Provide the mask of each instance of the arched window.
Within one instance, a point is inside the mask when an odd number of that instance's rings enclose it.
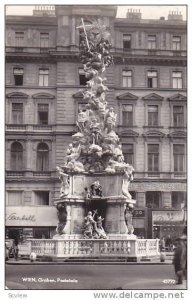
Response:
[[[46,143],[45,143],[42,142],[38,144],[37,151],[37,171],[48,171],[49,169],[49,149]]]
[[[11,170],[18,171],[22,170],[23,168],[23,146],[18,142],[13,142],[11,146]]]

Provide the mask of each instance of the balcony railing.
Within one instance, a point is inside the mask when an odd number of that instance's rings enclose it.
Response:
[[[147,174],[148,177],[160,177],[160,172],[153,172],[149,171]]]
[[[6,176],[9,177],[23,177],[25,173],[24,171],[6,171]]]
[[[19,124],[7,124],[6,126],[6,130],[9,131],[28,131],[26,132],[31,131],[52,131],[53,126],[51,125],[41,125],[37,124],[35,125]]]
[[[174,175],[175,179],[177,177],[181,178],[182,177],[186,177],[186,173],[184,172],[175,172]]]
[[[44,54],[48,53],[52,51],[55,51],[56,47],[29,47],[25,46],[21,47],[11,46],[7,46],[6,49],[6,53],[23,53],[21,54],[28,53],[40,53]]]
[[[154,178],[168,179],[175,178],[186,179],[186,173],[184,172],[177,173],[171,172],[137,172],[137,170],[134,174],[134,178],[137,179],[141,179],[146,178],[144,179],[152,178],[156,179]],[[48,177],[55,176],[55,171],[31,171],[33,170],[18,171],[8,170],[10,171],[6,171],[6,176],[9,177]]]
[[[114,47],[112,51],[113,53],[111,54],[116,54],[116,55],[120,54],[132,56],[142,56],[140,55],[149,56],[164,56],[181,57],[185,57],[187,56],[187,52],[186,50],[176,51],[171,50],[151,49],[153,50],[147,49],[137,49],[133,48],[129,49]],[[57,53],[56,46],[54,47],[30,47],[26,46],[20,47],[11,46],[7,46],[6,49],[6,53],[13,53],[17,54],[22,53],[34,53],[45,54],[53,52],[56,54]],[[78,46],[74,45],[69,45],[68,50],[69,50],[73,48],[78,54],[79,50]],[[64,52],[68,51],[67,50],[65,47]],[[70,55],[70,50],[69,53]]]
[[[29,170],[21,171],[15,171],[9,170],[11,171],[6,171],[6,177],[51,177],[52,173],[51,171],[33,171]],[[54,176],[55,172],[55,170],[53,173]]]
[[[48,131],[52,130],[52,125],[33,125],[33,130],[43,130],[44,132],[44,130]]]
[[[6,127],[7,130],[24,131],[26,131],[27,127],[27,125],[21,124],[7,124]]]
[[[126,57],[127,53],[129,56],[164,56],[181,57],[185,57],[187,56],[187,52],[186,50],[178,51],[169,50],[153,49],[137,49],[133,48],[129,49],[117,48],[117,47],[113,49],[113,54],[116,55],[120,54],[124,56],[125,55]]]
[[[41,172],[43,171],[33,171],[33,176],[36,176],[34,177],[39,176],[43,176],[50,177],[51,176],[51,172],[49,171]]]

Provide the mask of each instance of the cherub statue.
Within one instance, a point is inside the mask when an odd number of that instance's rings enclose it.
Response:
[[[105,117],[105,124],[107,131],[107,132],[111,132],[114,127],[115,127],[117,116],[118,115],[114,113],[114,111],[113,107],[110,107]]]
[[[129,185],[132,180],[133,180],[134,168],[130,165],[126,165],[124,169],[124,174],[123,178],[122,191],[123,195],[128,199],[132,199],[132,197],[130,193],[128,191]]]
[[[77,125],[80,131],[83,132],[85,128],[86,124],[88,120],[88,116],[87,111],[84,111],[80,110],[78,114],[78,116]]]
[[[59,178],[61,182],[60,194],[60,198],[61,198],[68,195],[69,193],[69,175],[65,173],[64,172],[61,167],[57,166],[56,169],[57,170],[59,174]]]
[[[81,148],[81,146],[79,145],[76,147],[73,146],[73,144],[69,144],[69,146],[67,150],[67,162],[71,162],[70,161],[78,159],[80,154]]]
[[[129,203],[130,204],[126,204],[125,210],[124,213],[125,221],[127,228],[127,233],[129,234],[133,234],[134,230],[132,222],[133,214],[133,204]]]
[[[92,119],[90,126],[91,134],[92,132],[93,142],[92,140],[93,144],[98,144],[98,140],[100,132],[100,124],[95,117],[94,119]]]
[[[57,214],[59,222],[56,229],[56,233],[60,235],[65,233],[64,230],[67,220],[67,214],[66,203],[58,203],[56,206],[57,210]]]
[[[97,180],[91,184],[91,196],[97,196],[102,197],[102,188],[100,184],[99,180]]]

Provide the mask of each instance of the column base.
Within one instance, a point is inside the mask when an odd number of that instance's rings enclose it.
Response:
[[[62,240],[71,239],[69,240],[83,239],[83,238],[82,234],[63,234],[61,235],[58,234],[54,235],[52,239],[58,240]]]
[[[137,236],[133,234],[107,234],[108,239],[114,239],[119,240],[124,239],[131,240],[129,239],[133,240],[137,239]]]

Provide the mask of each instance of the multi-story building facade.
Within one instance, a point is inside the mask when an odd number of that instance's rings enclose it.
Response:
[[[84,107],[85,103],[82,94],[79,90],[85,88],[86,81],[82,65],[79,59],[79,31],[76,27],[81,26],[81,18],[84,18],[85,24],[97,18],[110,29],[114,64],[106,70],[107,84],[108,88],[107,99],[109,106],[113,106],[118,116],[117,130],[122,143],[125,160],[134,166],[135,170],[134,180],[130,186],[131,193],[137,201],[133,219],[136,235],[146,238],[168,236],[177,236],[182,230],[186,217],[186,156],[187,146],[186,142],[187,120],[187,55],[186,21],[182,21],[182,15],[175,13],[169,14],[167,19],[152,20],[142,19],[140,11],[128,10],[126,18],[116,18],[117,6],[76,6],[70,5],[40,10],[37,6],[32,16],[6,16],[6,164],[6,232],[7,236],[21,240],[27,237],[49,238],[54,235],[57,222],[57,216],[54,201],[59,195],[60,182],[55,170],[56,166],[64,163],[65,154],[76,127],[76,118],[79,109]]]

